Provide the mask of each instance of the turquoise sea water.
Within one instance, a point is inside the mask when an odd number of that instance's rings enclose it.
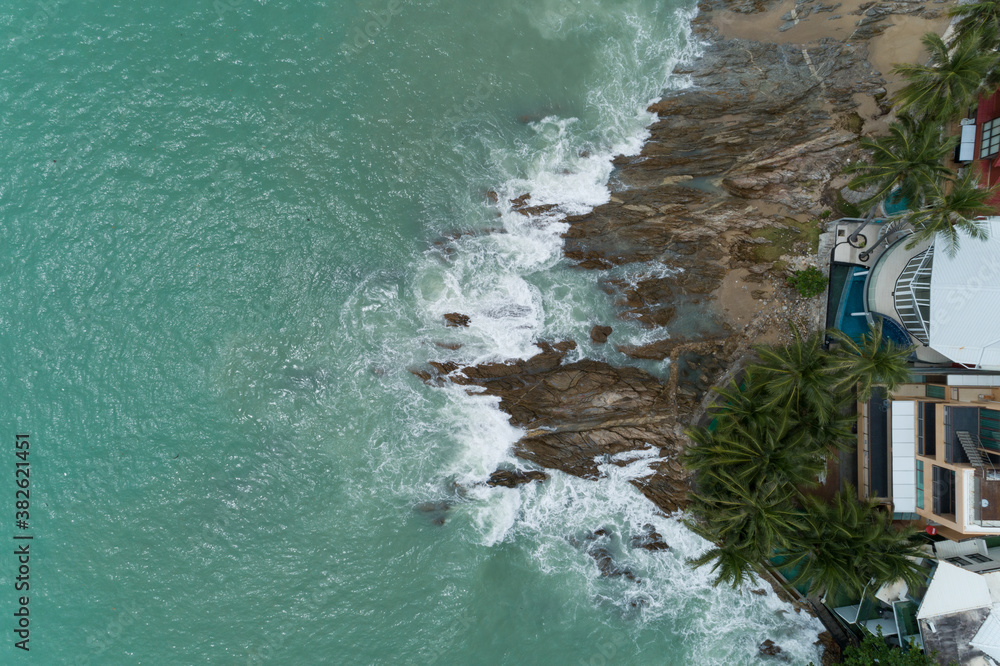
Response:
[[[606,201],[611,155],[638,152],[650,117],[643,109],[666,86],[685,85],[667,75],[676,61],[697,52],[686,31],[694,3],[674,0],[454,0],[402,1],[178,0],[168,3],[31,1],[5,4],[0,16],[0,466],[4,545],[0,559],[0,664],[752,664],[760,641],[772,637],[796,664],[816,658],[816,624],[774,598],[711,589],[708,574],[683,565],[706,545],[672,519],[656,515],[627,479],[648,472],[649,451],[595,483],[563,476],[516,490],[477,486],[508,454],[518,435],[490,399],[423,385],[408,370],[433,359],[473,362],[531,355],[534,339],[577,339],[583,355],[625,362],[612,348],[591,347],[586,333],[595,322],[614,323],[619,344],[651,335],[619,321],[595,274],[571,270],[560,257],[561,217]],[[14,486],[14,434],[31,433],[31,652],[14,649]],[[614,535],[607,546],[641,581],[603,578],[579,542],[602,526]],[[525,192],[562,208],[539,220],[512,213],[506,201]],[[663,554],[631,549],[627,538],[653,523],[673,547]],[[470,329],[445,329],[441,315],[455,310],[472,316]],[[625,279],[670,268],[649,266],[623,271]]]

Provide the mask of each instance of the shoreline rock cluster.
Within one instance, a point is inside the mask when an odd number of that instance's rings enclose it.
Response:
[[[723,0],[702,4],[693,28],[696,36],[709,41],[701,58],[674,71],[690,79],[690,87],[668,93],[649,108],[658,115],[640,155],[615,158],[610,201],[585,215],[567,217],[564,254],[581,269],[601,271],[625,264],[664,264],[675,270],[630,284],[606,278],[601,283],[617,300],[621,316],[665,333],[659,340],[640,346],[617,345],[618,350],[636,359],[671,360],[671,373],[666,383],[641,370],[588,359],[562,364],[575,342],[539,343],[542,353],[530,359],[460,368],[452,362],[434,362],[416,373],[428,382],[446,381],[478,387],[501,399],[500,406],[526,433],[515,446],[516,455],[529,463],[587,478],[599,476],[596,460],[655,445],[662,459],[652,464],[656,473],[633,483],[667,515],[684,507],[689,478],[679,459],[686,439],[683,430],[702,416],[707,394],[767,332],[787,328],[787,321],[812,316],[816,308],[782,286],[781,270],[772,259],[763,260],[753,251],[762,241],[754,231],[786,228],[794,235],[796,226],[835,208],[841,165],[857,155],[856,138],[862,127],[857,111],[860,97],[885,95],[884,81],[868,62],[865,41],[826,38],[806,45],[724,39],[712,25],[713,11],[763,11],[763,2],[728,7]],[[770,283],[770,307],[749,323],[736,325],[716,303],[724,279],[735,270],[746,271],[746,282]],[[688,337],[667,334],[672,324],[697,320],[699,333]],[[612,327],[596,325],[591,333],[594,343],[606,343]],[[512,202],[522,213],[533,214],[528,193]],[[449,326],[467,326],[468,317],[453,312],[445,317]],[[493,482],[502,485],[525,481],[500,474]],[[796,244],[803,258],[811,249]]]

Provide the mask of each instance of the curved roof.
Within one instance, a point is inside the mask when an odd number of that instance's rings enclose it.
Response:
[[[966,366],[990,370],[1000,370],[1000,217],[991,217],[981,222],[989,233],[988,241],[976,240],[963,234],[960,247],[954,256],[950,256],[945,240],[939,236],[935,240],[934,262],[930,282],[930,303],[929,346],[955,362]]]

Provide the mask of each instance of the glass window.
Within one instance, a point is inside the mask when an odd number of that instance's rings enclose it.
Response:
[[[997,118],[983,124],[982,131],[980,158],[986,158],[997,154],[1000,150],[1000,118]]]
[[[967,566],[972,563],[962,557],[954,557],[946,558],[946,561],[957,566]]]
[[[983,564],[988,563],[994,561],[990,558],[977,553],[966,555],[966,557],[970,560],[977,563]]]
[[[920,460],[916,460],[916,504],[917,508],[922,509],[924,508],[924,463]]]
[[[956,497],[956,473],[952,470],[932,465],[932,512],[940,516],[951,516],[955,515]]]

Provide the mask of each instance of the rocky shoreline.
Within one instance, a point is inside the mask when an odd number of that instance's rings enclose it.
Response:
[[[720,14],[767,12],[764,2],[702,2],[692,28],[696,38],[705,41],[703,56],[674,72],[689,78],[691,86],[667,94],[649,109],[658,115],[640,155],[615,158],[610,201],[585,215],[570,217],[563,253],[581,269],[601,271],[626,264],[663,264],[675,270],[630,284],[608,278],[600,282],[616,299],[622,317],[664,334],[657,341],[641,346],[617,346],[620,352],[637,359],[671,360],[670,375],[666,383],[642,370],[591,360],[562,364],[575,342],[539,343],[543,351],[531,359],[461,368],[452,363],[436,363],[416,373],[428,382],[448,381],[478,387],[501,399],[500,406],[526,433],[514,448],[517,456],[538,466],[588,478],[599,475],[595,459],[655,445],[661,454],[653,475],[633,483],[667,515],[685,506],[689,478],[679,459],[685,443],[684,429],[703,416],[711,387],[730,377],[757,343],[781,342],[791,320],[808,330],[822,325],[823,298],[802,299],[784,283],[788,269],[817,263],[815,242],[826,217],[837,216],[842,165],[857,157],[857,138],[867,122],[877,122],[886,110],[876,105],[863,116],[865,102],[885,98],[885,81],[868,61],[870,40],[885,31],[893,15],[926,12],[925,5],[901,2],[862,3],[860,24],[847,41],[828,37],[804,44],[788,42],[794,31],[775,31],[781,42],[725,38],[716,24]],[[696,321],[698,333],[688,337],[667,333],[675,322]],[[526,215],[537,214],[527,194],[511,203]],[[596,342],[607,341],[610,327],[597,325],[592,333]],[[533,480],[508,470],[502,485]],[[451,313],[446,325],[462,326],[464,315]],[[810,3],[799,1],[796,16],[808,15]]]
[[[581,270],[605,271],[621,265],[667,266],[674,270],[631,283],[606,277],[599,282],[616,300],[620,317],[664,334],[644,346],[616,346],[619,351],[635,359],[671,360],[666,382],[644,371],[589,359],[563,363],[576,342],[537,342],[542,352],[531,359],[466,367],[438,361],[415,373],[429,383],[454,382],[500,398],[500,406],[525,433],[513,448],[517,457],[535,466],[587,478],[599,477],[598,461],[613,462],[616,454],[656,447],[653,474],[631,482],[667,516],[685,507],[691,479],[679,459],[687,441],[684,429],[704,418],[713,387],[729,380],[752,355],[753,345],[785,342],[790,321],[809,331],[823,327],[825,297],[803,299],[785,283],[789,270],[823,263],[819,240],[826,220],[842,216],[843,165],[858,157],[857,138],[885,124],[887,83],[869,57],[897,16],[928,23],[907,24],[915,39],[928,30],[941,31],[943,8],[915,2],[869,2],[827,6],[815,0],[786,0],[782,2],[705,0],[693,25],[693,35],[705,43],[702,57],[674,71],[690,80],[690,87],[668,93],[649,109],[658,116],[640,155],[615,158],[610,201],[587,214],[567,218],[564,253]],[[775,23],[767,42],[725,36],[722,26],[739,24],[736,13]],[[488,484],[511,487],[548,478],[540,471],[496,470]],[[613,343],[611,322],[596,322],[590,336],[596,344]],[[548,212],[528,206],[529,193],[511,203],[526,216]],[[828,29],[819,23],[800,31],[798,27],[811,14],[814,21],[833,20]],[[836,645],[828,646],[823,663],[835,661]],[[447,324],[463,325],[461,313],[453,313]],[[776,646],[763,644],[761,654],[773,654]],[[811,37],[806,43],[795,43],[796,33]],[[685,336],[670,329],[697,331]]]

